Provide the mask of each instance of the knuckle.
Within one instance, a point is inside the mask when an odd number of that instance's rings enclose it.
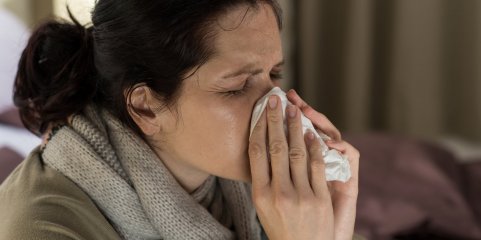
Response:
[[[313,155],[318,155],[322,153],[322,149],[320,144],[319,141],[315,140],[314,140],[311,145],[310,148],[310,154]]]
[[[311,197],[305,197],[300,199],[300,204],[306,211],[310,211],[321,208],[323,205],[321,200],[313,196]]]
[[[262,159],[263,155],[264,155],[263,152],[264,151],[266,150],[257,142],[251,142],[249,146],[248,153],[250,158],[258,160],[258,159]]]
[[[295,205],[295,199],[288,193],[284,191],[280,191],[275,194],[274,203],[275,207],[279,209],[285,209],[283,210],[290,209]]]
[[[313,204],[312,202],[314,208],[319,210],[320,209],[324,209],[330,207],[328,206],[332,207],[332,203],[331,194],[327,188],[324,192],[317,194],[316,193],[314,197]]]
[[[252,134],[254,135],[261,134],[263,131],[264,127],[262,123],[258,122],[254,127]]]
[[[278,123],[283,121],[283,119],[281,115],[275,112],[273,112],[269,114],[268,115],[267,119],[268,117],[269,122],[274,123]]]
[[[301,127],[300,124],[302,123],[298,123],[293,120],[288,120],[290,121],[287,121],[288,132],[290,133],[294,132],[298,132],[301,131]]]
[[[287,123],[289,127],[289,129],[294,130],[300,130],[302,128],[301,123],[301,121],[299,120],[293,119],[289,119],[287,122]]]
[[[279,155],[285,153],[287,148],[286,143],[280,140],[273,140],[269,145],[269,151],[271,155]]]
[[[325,164],[323,160],[324,159],[317,158],[316,159],[312,159],[311,162],[311,169],[318,171],[323,171],[325,168]]]
[[[312,111],[314,110],[311,106],[306,103],[304,103],[301,108],[303,112],[307,113]]]
[[[316,111],[315,109],[308,105],[306,105],[304,109],[304,112],[306,115],[315,116],[317,115],[318,118],[321,118],[326,119],[326,116],[323,114]]]
[[[291,147],[289,150],[289,157],[291,164],[293,164],[302,163],[306,158],[306,151],[303,149],[299,147]]]
[[[360,155],[360,153],[358,149],[353,146],[349,143],[345,141],[343,141],[343,144],[347,145],[346,146],[346,150],[347,148],[350,152],[353,158],[354,157],[355,159],[359,159]]]

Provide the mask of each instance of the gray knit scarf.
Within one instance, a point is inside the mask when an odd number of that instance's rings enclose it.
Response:
[[[158,157],[145,142],[106,111],[89,105],[83,113],[74,116],[70,125],[59,128],[45,146],[42,156],[46,164],[60,172],[78,185],[95,203],[123,239],[246,239],[259,240],[261,236],[261,229],[251,200],[250,185],[213,176],[209,177],[193,194],[187,193],[180,185]]]

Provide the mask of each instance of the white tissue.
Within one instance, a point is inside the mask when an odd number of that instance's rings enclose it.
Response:
[[[326,181],[338,181],[347,182],[351,176],[350,167],[347,156],[340,154],[337,150],[329,149],[323,140],[328,140],[331,138],[315,129],[311,121],[301,113],[301,120],[304,134],[309,128],[320,142],[324,158]],[[282,105],[284,121],[284,127],[287,132],[285,116],[285,110],[288,103],[291,104],[287,99],[285,92],[278,87],[275,87],[257,102],[253,110],[250,127],[250,136],[260,117],[267,105],[269,96],[276,95],[280,97]]]

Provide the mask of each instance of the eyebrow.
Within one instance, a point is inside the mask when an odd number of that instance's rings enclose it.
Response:
[[[254,66],[257,64],[251,63],[244,66],[240,69],[234,72],[227,74],[224,76],[223,77],[224,79],[229,78],[237,77],[237,76],[248,73],[248,74],[253,75],[255,75],[263,72],[263,69],[254,69]],[[285,62],[284,59],[275,65],[275,67],[279,67],[283,65],[284,65]]]

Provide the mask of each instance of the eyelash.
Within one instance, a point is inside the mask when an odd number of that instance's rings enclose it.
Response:
[[[249,83],[251,81],[246,81],[246,82],[241,90],[236,90],[224,92],[227,96],[238,96],[243,94],[251,87]],[[283,77],[282,73],[278,72],[280,73],[272,73],[271,72],[270,77],[272,81],[277,81],[282,79]]]

